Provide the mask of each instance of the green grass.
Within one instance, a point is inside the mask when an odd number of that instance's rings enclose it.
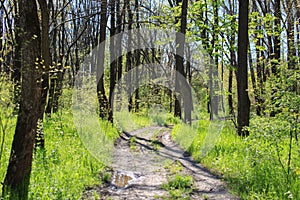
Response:
[[[237,194],[243,199],[300,199],[300,160],[299,158],[300,150],[298,142],[293,143],[291,167],[289,178],[287,181],[287,176],[280,163],[277,156],[276,146],[270,141],[270,137],[274,137],[277,130],[273,123],[272,128],[273,132],[268,134],[262,130],[260,134],[255,130],[250,137],[244,139],[237,136],[236,132],[230,123],[226,123],[218,139],[216,144],[208,154],[204,157],[201,156],[202,145],[209,122],[210,121],[200,121],[198,135],[191,144],[187,149],[197,161],[201,162],[205,167],[217,174],[221,175],[227,181],[232,192]],[[288,138],[284,138],[278,141],[280,152],[280,157],[285,167],[287,165],[288,143]],[[185,125],[179,125],[173,129],[173,137],[180,137],[180,133],[179,129],[186,130]],[[260,126],[263,126],[260,121]],[[261,134],[259,138],[257,136]]]
[[[168,199],[190,199],[189,195],[192,191],[194,189],[192,188],[193,184],[193,177],[191,176],[185,176],[178,174],[176,174],[169,177],[168,183],[165,184],[161,187],[164,189],[168,191],[170,196]]]
[[[63,125],[62,129],[57,127],[58,120],[55,115],[45,123],[46,156],[44,156],[42,152],[35,154],[31,177],[29,197],[33,199],[76,199],[80,198],[85,187],[100,183],[98,172],[102,170],[104,166],[100,162],[93,158],[85,148],[76,132],[76,131],[72,125],[71,119],[64,113]]]
[[[57,113],[50,119],[46,120],[44,127],[46,152],[38,151],[34,154],[29,193],[29,199],[79,199],[81,196],[85,188],[100,183],[99,172],[104,169],[104,165],[93,157],[91,155],[86,149],[82,143],[72,123],[72,119],[71,114],[65,112],[61,118]],[[5,149],[0,170],[0,180],[3,181],[6,171],[10,149],[10,145],[12,141],[13,128],[6,137]],[[59,126],[62,122],[62,127]]]
[[[77,133],[70,108],[71,100],[65,100],[70,98],[67,89],[66,92],[62,97],[63,105],[64,108],[50,118],[45,119],[44,127],[45,141],[45,152],[39,150],[35,152],[33,161],[29,192],[29,199],[80,199],[85,188],[95,185],[101,184],[102,180],[100,179],[99,172],[104,170],[105,165],[92,156],[85,147]],[[16,119],[16,117],[12,117],[8,123],[10,125],[6,132],[4,146],[4,150],[1,161],[0,170],[0,181],[2,182],[5,176],[9,157]],[[108,137],[112,140],[119,136],[117,130],[110,124],[108,122],[100,121],[100,124],[104,127]],[[0,183],[0,195],[1,197],[2,186]],[[1,138],[3,135],[1,132]]]
[[[159,113],[155,113],[155,111],[147,113],[146,112],[138,113],[131,113],[122,111],[120,112],[115,112],[114,115],[114,124],[120,132],[121,131],[126,131],[128,132],[139,129],[144,127],[156,125],[163,126],[175,125],[180,123],[180,119],[173,117],[173,115],[169,113],[162,113],[164,112]]]

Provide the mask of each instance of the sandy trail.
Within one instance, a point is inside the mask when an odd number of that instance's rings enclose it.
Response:
[[[132,200],[149,199],[174,199],[167,190],[162,189],[162,185],[167,183],[174,174],[179,174],[183,176],[193,176],[193,182],[192,191],[178,199],[195,199],[224,200],[239,199],[227,192],[225,184],[221,180],[210,173],[204,168],[193,160],[188,154],[172,141],[170,134],[171,130],[170,128],[155,126],[151,126],[128,133],[123,133],[120,138],[115,142],[115,149],[112,154],[113,156],[113,162],[111,166],[111,178],[110,182],[104,185],[92,188],[84,192],[84,199],[94,199],[94,193],[97,192],[101,199],[111,199],[115,200],[124,199]]]

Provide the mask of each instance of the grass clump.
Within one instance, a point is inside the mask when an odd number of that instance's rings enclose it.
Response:
[[[289,129],[284,121],[273,119],[259,118],[251,120],[250,136],[246,138],[242,138],[238,136],[234,128],[230,123],[226,123],[216,143],[209,153],[204,157],[201,156],[201,151],[204,139],[205,131],[206,127],[208,127],[209,121],[205,122],[201,122],[198,130],[198,134],[187,149],[194,158],[215,173],[221,175],[229,184],[231,190],[243,199],[300,199],[300,155],[298,140],[291,140]],[[178,133],[178,129],[186,129],[183,127],[175,127],[173,131],[173,138]]]
[[[183,170],[183,168],[180,162],[179,161],[175,161],[168,159],[164,161],[164,168],[169,172],[172,174],[174,174],[178,173]]]
[[[135,136],[134,136],[132,137],[131,137],[129,141],[130,149],[130,150],[135,151],[137,150],[137,141]]]
[[[190,199],[189,195],[193,190],[192,185],[193,187],[193,180],[192,176],[183,176],[179,174],[177,174],[175,175],[170,177],[167,183],[162,186],[162,188],[168,191],[169,191],[170,197],[169,199]]]

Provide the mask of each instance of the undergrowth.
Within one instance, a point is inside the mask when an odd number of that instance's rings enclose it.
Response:
[[[71,91],[65,89],[61,99],[62,103],[59,111],[50,117],[46,117],[43,125],[45,138],[45,150],[36,150],[33,156],[32,170],[29,189],[29,199],[80,199],[84,190],[88,187],[101,183],[99,176],[99,172],[104,170],[105,166],[90,154],[81,141],[73,122],[73,118],[70,106],[72,101],[70,99]],[[5,176],[8,163],[16,119],[16,115],[7,122],[9,125],[4,136],[4,142],[0,168],[0,181],[3,181]],[[106,129],[105,132],[109,133],[108,137],[113,138],[118,136],[117,130],[110,124],[108,122],[100,121],[101,124],[105,124]],[[1,197],[2,186],[0,183],[0,195]],[[0,108],[1,114],[4,109]],[[3,138],[3,134],[1,134],[1,138]]]
[[[209,121],[200,121],[197,137],[193,141],[187,149],[196,160],[215,173],[222,176],[228,183],[231,190],[243,199],[300,199],[300,153],[298,141],[293,140],[290,147],[288,134],[283,132],[288,132],[288,127],[278,121],[274,123],[274,119],[271,119],[273,123],[269,126],[265,119],[253,119],[250,129],[251,135],[247,138],[242,138],[237,135],[235,129],[230,123],[226,123],[215,145],[212,149],[205,157],[201,157],[201,149],[205,136],[205,132],[209,125]],[[186,128],[186,125],[178,125],[173,130],[172,135],[176,141],[176,137],[181,137],[179,133],[184,133],[184,129],[188,131],[191,128]]]

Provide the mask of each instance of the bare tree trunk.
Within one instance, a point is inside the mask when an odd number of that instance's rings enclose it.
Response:
[[[136,67],[135,82],[136,89],[135,94],[135,112],[138,112],[139,108],[139,103],[140,99],[139,94],[139,72],[138,68],[140,64],[141,60],[140,62],[141,51],[138,49],[139,50],[135,50],[135,65],[137,68]],[[135,5],[136,21],[137,27],[135,28],[139,29],[140,28],[139,15],[139,1],[137,0],[135,0]],[[137,43],[140,44],[140,35],[139,35],[137,37]],[[139,31],[138,30],[138,35],[139,33]]]
[[[175,88],[175,92],[177,93],[177,97],[175,100],[175,109],[174,116],[177,117],[181,118],[182,116],[180,104],[181,104],[181,96],[183,97],[184,113],[184,121],[188,123],[191,123],[191,94],[190,87],[187,87],[188,91],[184,91],[184,84],[182,78],[178,77],[179,73],[182,77],[186,77],[184,70],[184,60],[183,55],[184,57],[185,40],[185,36],[182,39],[179,34],[176,34],[176,48],[175,63],[176,67]],[[187,17],[188,1],[182,1],[181,14],[181,18],[180,33],[181,33],[185,35],[186,31],[187,27]]]
[[[295,57],[296,57],[295,39],[294,30],[294,22],[293,7],[293,2],[291,1],[287,1],[287,11],[286,9],[287,17],[287,31],[286,29],[287,34],[287,38],[288,56],[287,54],[288,62],[288,68],[291,69],[295,69],[296,61]]]
[[[97,81],[98,79],[97,87],[97,91],[99,106],[99,114],[100,118],[104,119],[107,117],[108,105],[108,101],[105,93],[104,82],[104,62],[105,50],[103,49],[102,48],[99,56],[101,57],[96,59],[98,59],[97,64],[100,67],[97,71]],[[105,42],[106,36],[106,32],[107,18],[106,19],[107,12],[107,2],[106,0],[102,0],[101,3],[101,12],[100,31],[100,43]]]
[[[244,0],[239,2],[239,16],[238,47],[238,61],[237,78],[238,100],[238,135],[243,136],[248,136],[249,132],[245,128],[249,125],[250,111],[250,102],[248,94],[248,67],[247,60],[248,40],[249,42],[248,35],[248,26],[249,0]]]
[[[121,41],[121,34],[120,34],[122,30],[122,18],[121,7],[120,3],[121,4],[120,0],[117,0],[116,7],[117,16],[116,33],[119,34],[120,41]],[[116,45],[117,55],[119,55],[119,57],[117,62],[118,71],[117,69],[118,74],[117,76],[118,80],[120,80],[122,76],[122,64],[123,56],[120,56],[122,51],[122,47],[121,42],[117,43]]]
[[[57,76],[55,82],[55,86],[53,98],[52,107],[52,112],[55,113],[58,111],[59,107],[59,97],[61,96],[62,92],[62,88],[64,73],[65,72],[64,65],[64,59],[68,59],[67,56],[67,54],[65,54],[66,42],[66,24],[64,23],[62,23],[61,28],[61,32],[60,30],[61,35],[59,38],[59,45],[58,49],[59,53],[59,59],[57,67]],[[64,8],[61,12],[61,19],[64,20],[66,16],[66,11]],[[66,0],[61,0],[63,1],[62,5],[66,5]]]
[[[281,35],[280,37],[281,29],[280,31],[281,23],[281,11],[280,0],[275,0],[274,9],[275,22],[274,26],[275,30],[274,43],[274,53],[272,57],[272,72],[276,77],[278,69],[276,68],[278,67],[280,63],[281,45]],[[277,91],[276,88],[272,88],[272,94],[271,101],[274,101],[273,93],[274,95]],[[271,110],[270,115],[271,117],[275,117],[276,113],[274,110]]]
[[[274,59],[276,60],[274,64],[273,62],[272,68],[272,72],[273,74],[277,74],[277,68],[278,64],[280,61],[281,45],[280,36],[280,32],[279,28],[281,27],[281,11],[280,0],[275,0],[274,10],[275,16],[275,26],[274,24],[276,34],[274,37]]]
[[[44,113],[47,100],[48,91],[49,87],[49,69],[51,61],[50,50],[49,26],[49,18],[50,12],[48,8],[47,1],[45,0],[38,0],[40,6],[42,17],[41,23],[42,25],[41,39],[42,43],[41,44],[41,51],[43,66],[42,84],[41,99],[41,103],[39,111],[39,123],[43,123]],[[39,130],[36,135],[36,139],[35,143],[37,147],[44,149],[45,146],[43,130]]]
[[[13,53],[13,62],[12,79],[14,83],[14,104],[17,105],[20,103],[20,93],[21,69],[21,41],[21,33],[20,26],[21,28],[20,19],[19,6],[17,2],[14,3],[16,4],[14,8],[15,10],[15,34],[15,41]]]
[[[110,82],[109,97],[109,101],[108,110],[109,108],[108,116],[108,120],[111,122],[113,122],[113,92],[116,84],[117,68],[117,60],[113,60],[111,59],[115,59],[116,49],[116,38],[113,39],[114,34],[115,36],[116,28],[115,23],[116,23],[115,19],[116,13],[115,8],[115,4],[116,4],[115,0],[113,0],[110,2],[111,18],[111,26],[110,33],[111,37],[110,42],[110,54],[111,58],[110,63]]]
[[[56,83],[57,77],[56,79],[57,74],[58,73],[54,72],[54,67],[52,71],[51,69],[49,72],[49,79],[50,83],[49,85],[49,89],[48,93],[49,93],[48,101],[45,112],[48,116],[50,116],[52,112],[53,108],[53,104],[54,100]],[[56,27],[52,32],[51,38],[52,48],[52,54],[53,62],[56,63],[58,62],[57,49],[57,38],[58,32]],[[49,4],[51,4],[52,19],[51,20],[53,24],[54,27],[58,26],[57,25],[57,21],[56,17],[57,11],[56,13],[55,6],[53,0],[49,0]]]
[[[233,103],[233,71],[237,69],[237,65],[236,54],[233,48],[231,48],[230,51],[230,64],[228,82],[228,101],[229,113],[233,116],[235,117],[235,113]],[[231,35],[229,41],[231,47],[234,47],[235,45],[236,35],[235,31],[234,26],[233,26],[236,21],[234,17],[231,22],[232,23],[231,30]],[[232,3],[231,6],[231,13],[230,13],[233,17],[234,13],[234,3]]]
[[[40,106],[41,88],[41,66],[36,64],[36,60],[41,58],[40,51],[40,28],[38,18],[36,0],[18,0],[20,19],[20,29],[23,33],[21,37],[21,52],[22,57],[20,57],[22,66],[22,75],[21,94],[20,105],[14,138],[13,140],[10,158],[3,188],[3,195],[10,193],[10,197],[13,199],[27,199],[32,162],[32,157],[38,118],[38,114]]]
[[[218,79],[219,74],[218,71],[218,66],[219,62],[218,55],[218,47],[216,46],[216,42],[218,42],[218,35],[217,31],[218,21],[219,16],[218,15],[218,6],[216,1],[213,1],[213,10],[214,18],[213,35],[212,44],[211,44],[213,49],[215,49],[210,52],[215,54],[216,55],[212,56],[214,60],[214,66],[210,66],[210,70],[209,75],[211,80],[208,82],[210,82],[209,87],[210,93],[209,91],[210,107],[210,119],[213,120],[215,115],[217,116],[218,115],[219,101],[220,100],[218,92],[219,92]]]
[[[249,63],[250,73],[251,77],[252,85],[254,93],[256,112],[256,113],[259,117],[261,114],[261,108],[259,92],[257,88],[257,79],[255,75],[255,69],[254,71],[253,61],[250,49],[250,46],[248,46],[249,50],[248,49]]]
[[[129,32],[128,39],[128,48],[126,56],[126,72],[128,72],[131,70],[132,66],[132,46],[132,36]],[[131,84],[132,78],[129,72],[128,77],[128,82],[129,82],[127,90],[127,94],[131,96],[128,96],[129,100],[128,105],[128,110],[131,111],[133,106],[132,105],[132,97],[131,95],[132,91]],[[130,4],[130,0],[126,0],[126,5],[128,16],[128,30],[130,30],[132,29],[133,19],[133,15],[131,11]]]

